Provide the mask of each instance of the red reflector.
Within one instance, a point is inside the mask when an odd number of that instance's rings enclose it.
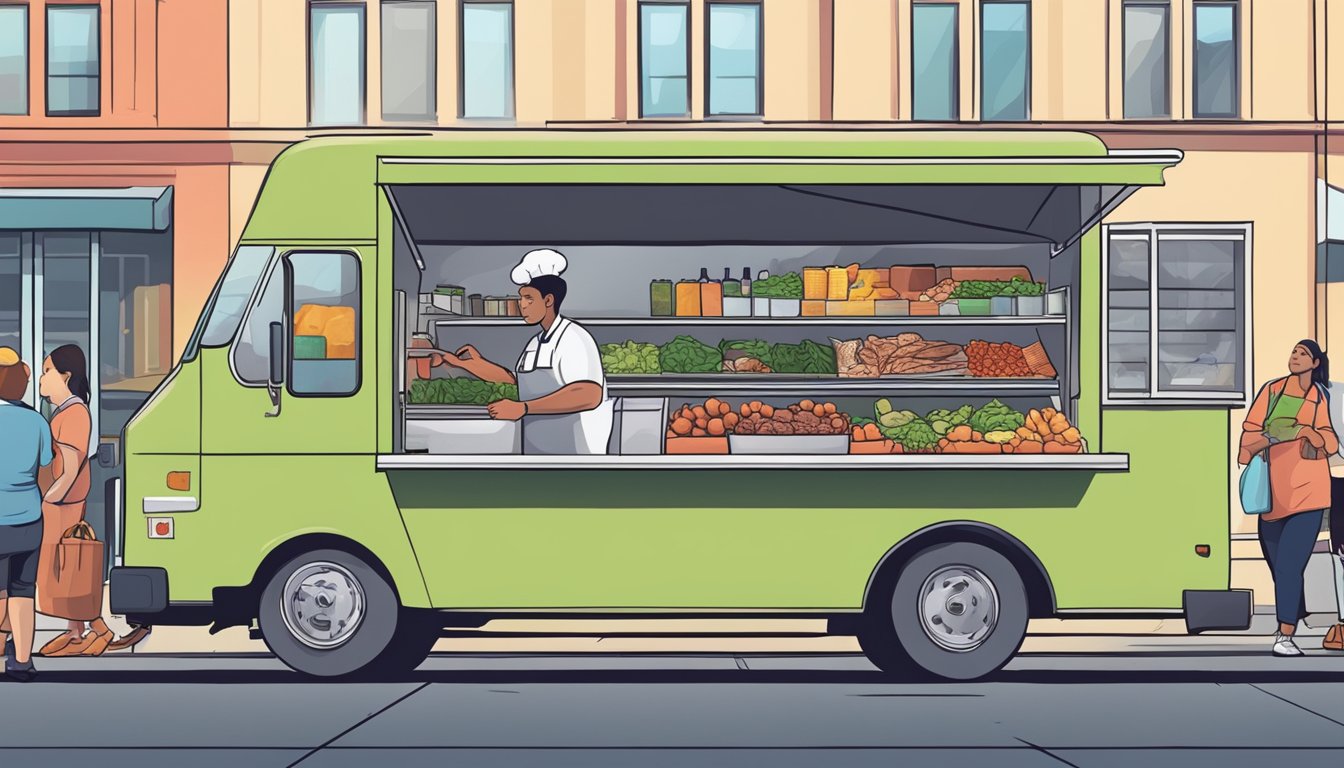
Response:
[[[167,522],[161,521],[155,525],[155,533],[160,536],[167,536],[170,532],[170,526]]]
[[[1211,547],[1208,545],[1202,544],[1195,546],[1195,553],[1201,557],[1209,557],[1211,553]]]

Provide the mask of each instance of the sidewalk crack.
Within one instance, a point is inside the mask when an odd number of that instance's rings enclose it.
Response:
[[[376,711],[368,715],[316,747],[312,749],[296,760],[288,765],[287,768],[293,768],[315,754],[331,745],[336,741],[342,738],[373,719],[401,703],[430,685],[430,682],[425,682]]]
[[[1014,737],[1017,741],[1042,754],[1072,768],[1080,768],[1079,766],[1057,755],[1045,748],[1025,740],[1019,737]]]
[[[1340,721],[1302,705],[1264,689],[1255,684],[1249,684],[1252,688],[1301,710],[1321,718],[1339,726],[1344,727],[1344,722]]]

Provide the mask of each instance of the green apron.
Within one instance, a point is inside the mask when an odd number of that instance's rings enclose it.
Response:
[[[1297,418],[1306,401],[1304,397],[1289,396],[1280,394],[1272,405],[1271,410],[1266,419],[1264,433],[1276,442],[1283,442],[1296,439],[1298,433],[1305,425],[1298,423]]]

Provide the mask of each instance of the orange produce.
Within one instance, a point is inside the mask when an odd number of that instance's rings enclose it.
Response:
[[[695,428],[702,430],[708,429],[708,419],[703,417],[699,417],[695,419],[694,424]]]
[[[1017,454],[1040,454],[1044,452],[1044,447],[1042,442],[1025,440],[1014,449]]]
[[[705,401],[705,410],[711,415],[718,415],[721,405],[721,401],[716,398],[710,397]]]
[[[725,434],[725,424],[723,420],[719,418],[709,420],[707,430],[710,436],[721,436]]]
[[[799,402],[800,408],[804,410],[811,410],[814,408],[815,404],[812,400],[805,399]]]
[[[671,430],[674,434],[683,436],[691,434],[693,423],[689,420],[683,417],[679,417],[672,422]]]
[[[878,440],[883,438],[880,430],[876,423],[870,422],[862,427],[866,437],[870,440]]]
[[[768,405],[762,405],[757,408],[757,410],[765,419],[769,419],[773,417],[775,413],[775,407]]]
[[[851,436],[853,442],[863,442],[867,440],[867,438],[863,428],[859,426],[853,426]]]
[[[724,424],[726,428],[730,429],[736,426],[739,422],[740,418],[736,412],[730,412],[723,417]]]
[[[707,430],[697,427],[692,430],[691,437],[704,437],[708,436]]]
[[[708,413],[705,407],[697,405],[691,410],[697,420],[703,420],[708,418]]]

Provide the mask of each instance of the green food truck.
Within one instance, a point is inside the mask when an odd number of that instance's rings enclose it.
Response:
[[[1229,414],[1197,403],[1133,407],[1104,398],[1107,365],[1125,374],[1126,360],[1104,360],[1102,219],[1139,187],[1160,184],[1180,152],[1110,150],[1094,136],[1063,131],[473,131],[310,139],[285,150],[272,165],[238,246],[202,315],[179,365],[126,426],[117,567],[110,574],[112,610],[149,623],[252,627],[286,665],[317,677],[380,674],[416,667],[441,635],[507,617],[827,618],[831,632],[857,635],[864,653],[883,671],[972,680],[999,670],[1021,646],[1031,617],[1184,616],[1190,631],[1248,627],[1250,594],[1229,588]],[[512,268],[533,249],[560,251],[568,263],[563,315],[588,331],[603,357],[603,402],[613,422],[605,454],[523,450],[528,422],[490,418],[489,403],[519,397],[509,382],[482,382],[424,356],[466,348],[509,369],[538,331],[521,318]]]

